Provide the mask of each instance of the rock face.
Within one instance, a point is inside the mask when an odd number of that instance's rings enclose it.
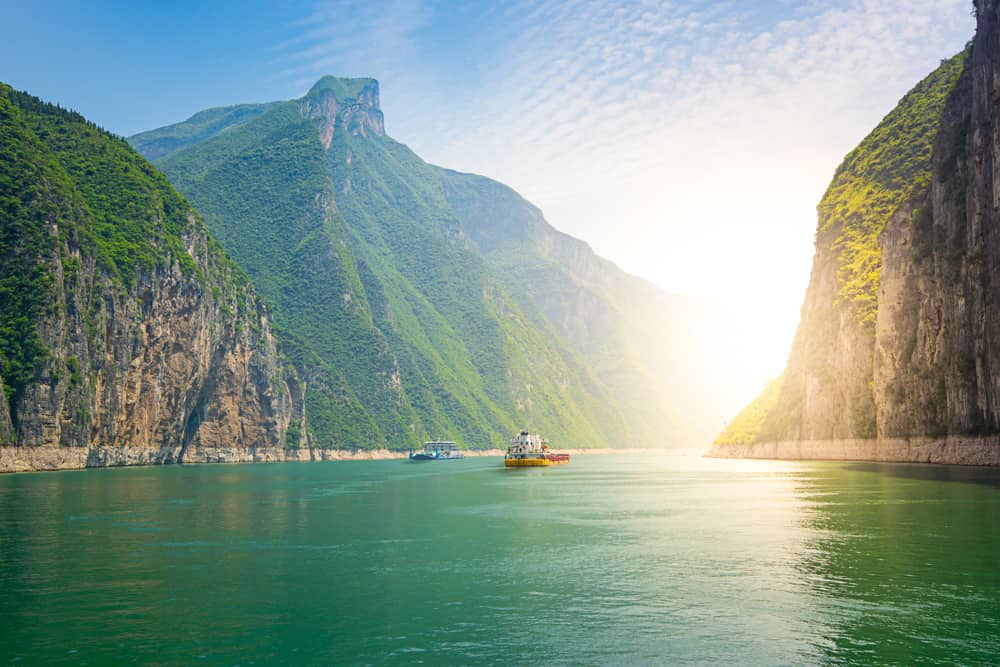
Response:
[[[306,447],[286,448],[273,446],[227,447],[204,446],[186,450],[181,447],[96,446],[92,447],[0,447],[0,472],[23,472],[39,470],[63,470],[84,468],[113,467],[183,463],[191,464],[297,462],[386,459],[407,457],[405,452],[377,449],[347,451]]]
[[[303,117],[320,120],[319,128],[320,140],[325,149],[329,150],[336,127],[355,136],[366,136],[370,133],[380,137],[385,135],[383,115],[379,107],[379,93],[378,82],[373,79],[344,79],[327,76],[321,79],[314,85],[307,95],[298,102],[299,110]]]
[[[289,430],[301,430],[302,403],[294,377],[281,361],[266,311],[252,291],[244,274],[222,253],[192,209],[154,168],[120,139],[103,132],[80,117],[0,84],[0,204],[4,208],[0,247],[0,361],[4,383],[0,411],[0,444],[14,445],[23,460],[62,459],[69,462],[101,463],[92,453],[100,448],[131,448],[150,461],[168,462],[196,458],[202,448],[284,448]],[[146,454],[168,450],[169,456]]]
[[[1000,245],[1000,163],[1000,19],[997,0],[977,1],[977,32],[969,50],[950,60],[908,94],[875,131],[844,161],[822,202],[814,268],[789,364],[758,428],[747,430],[744,415],[719,437],[713,452],[719,454],[728,445],[756,445],[738,450],[792,454],[796,443],[852,441],[850,458],[996,464],[997,434],[1000,430]],[[918,442],[918,447],[897,445]]]
[[[948,436],[941,438],[896,438],[837,440],[808,440],[725,445],[714,444],[707,456],[717,458],[740,458],[773,459],[904,462],[962,465],[991,466],[1000,465],[1000,436]]]
[[[966,66],[945,107],[934,150],[930,182],[915,189],[908,202],[892,217],[882,236],[884,278],[880,287],[875,361],[874,390],[878,412],[878,437],[906,437],[911,435],[990,434],[1000,432],[1000,202],[1000,24],[996,2],[977,3],[979,29]]]

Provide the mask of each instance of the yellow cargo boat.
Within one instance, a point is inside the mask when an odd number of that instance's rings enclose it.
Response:
[[[520,432],[512,441],[507,450],[504,462],[506,467],[542,467],[565,464],[569,464],[569,454],[551,452],[546,441],[538,434],[532,434],[525,430]]]

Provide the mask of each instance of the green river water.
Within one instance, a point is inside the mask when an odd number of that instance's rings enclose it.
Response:
[[[574,457],[571,465],[543,470],[505,470],[497,457],[420,464],[398,461],[248,465],[173,466],[0,476],[0,664],[317,664],[594,664],[992,664],[1000,662],[1000,470],[849,463],[724,461],[672,454]]]

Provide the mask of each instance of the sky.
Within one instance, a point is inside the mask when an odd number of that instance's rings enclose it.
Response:
[[[0,1],[0,80],[79,112],[116,134],[127,135],[179,121],[206,107],[300,97],[322,74],[379,78],[387,132],[433,163],[502,180],[541,208],[553,226],[587,241],[598,253],[669,292],[720,300],[757,351],[744,370],[758,386],[781,371],[794,333],[811,266],[817,204],[840,161],[919,80],[966,44],[974,30],[970,0],[816,0],[612,2],[545,0],[452,3],[427,0],[385,0],[381,2],[57,2]]]

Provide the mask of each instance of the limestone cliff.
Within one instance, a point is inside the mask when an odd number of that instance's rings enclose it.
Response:
[[[1000,245],[1000,187],[997,170],[1000,153],[1000,20],[997,0],[977,1],[977,32],[968,50],[948,61],[910,92],[865,141],[844,160],[821,204],[814,267],[800,325],[779,390],[771,393],[763,420],[759,419],[762,400],[754,404],[758,427],[748,428],[751,415],[741,415],[717,441],[716,452],[727,445],[772,444],[771,454],[794,451],[780,443],[853,443],[850,451],[884,459],[886,451],[901,459],[946,461],[949,457],[922,453],[960,438],[966,451],[976,441],[984,448],[996,447],[1000,423],[997,401],[1000,396]],[[993,461],[996,457],[963,455],[960,462]]]
[[[0,84],[0,257],[0,371],[4,380],[0,404],[0,444],[36,449],[123,447],[161,452],[154,459],[165,462],[191,458],[200,448],[284,448],[289,433],[303,432],[300,389],[279,356],[266,311],[239,270],[208,235],[196,213],[152,166],[126,144],[73,114]]]
[[[945,107],[935,144],[930,182],[918,184],[909,200],[894,214],[882,236],[884,281],[880,284],[874,382],[880,437],[904,437],[912,435],[989,434],[1000,432],[1000,279],[1000,171],[1000,19],[996,0],[977,2],[978,31],[964,71]]]
[[[321,78],[298,103],[299,112],[306,118],[319,120],[320,140],[326,150],[330,148],[337,127],[355,136],[368,136],[369,132],[377,136],[385,136],[383,115],[379,107],[379,90],[377,81],[369,78],[353,79],[345,79],[329,76]]]

